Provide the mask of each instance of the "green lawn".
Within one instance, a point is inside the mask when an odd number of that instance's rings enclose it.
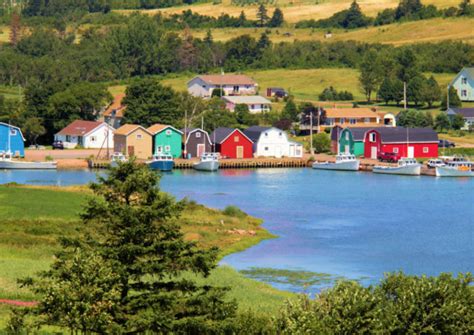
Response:
[[[58,247],[57,240],[60,236],[74,236],[78,234],[82,226],[78,216],[82,205],[90,195],[89,191],[79,187],[63,189],[52,187],[27,187],[16,185],[0,185],[0,217],[2,228],[0,232],[0,299],[35,300],[35,296],[26,290],[18,287],[16,279],[33,275],[37,272],[48,268]],[[195,240],[204,247],[217,246],[221,247],[221,256],[244,249],[266,238],[273,237],[267,231],[260,227],[261,220],[244,215],[227,215],[221,211],[206,208],[200,205],[191,203],[186,206],[181,218],[182,228],[186,239]],[[228,298],[237,300],[242,311],[252,308],[265,312],[274,312],[279,309],[285,300],[293,296],[291,293],[277,290],[265,284],[248,279],[229,267],[217,267],[208,279],[198,279],[202,283],[207,282],[211,284],[231,287]],[[256,236],[229,234],[228,231],[233,229],[251,230],[255,232]],[[0,330],[5,324],[8,308],[0,305]]]

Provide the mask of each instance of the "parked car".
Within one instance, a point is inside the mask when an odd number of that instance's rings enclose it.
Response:
[[[398,161],[401,157],[397,153],[389,152],[382,152],[380,153],[379,153],[378,157],[377,157],[379,161],[394,162],[398,162]]]
[[[52,149],[55,150],[55,149],[62,150],[64,149],[64,145],[62,141],[54,141],[52,144]]]
[[[427,164],[428,168],[434,168],[442,166],[445,166],[445,164],[443,160],[438,158],[436,159],[432,159],[428,160]]]
[[[450,147],[454,148],[455,147],[455,143],[451,142],[450,141],[441,139],[440,141],[439,139],[438,147],[443,148],[452,148]]]

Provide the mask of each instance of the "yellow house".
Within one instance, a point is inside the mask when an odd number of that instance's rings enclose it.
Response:
[[[134,156],[139,159],[149,159],[152,155],[152,150],[153,136],[148,130],[143,127],[139,125],[129,124],[125,124],[116,130],[114,134],[114,152],[120,152],[130,157]]]

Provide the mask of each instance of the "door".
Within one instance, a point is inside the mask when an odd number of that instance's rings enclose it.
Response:
[[[294,157],[296,156],[295,153],[295,145],[290,145],[289,149],[290,147],[289,155],[290,157]]]
[[[245,158],[244,157],[244,147],[242,146],[237,146],[236,149],[236,158],[239,159]]]
[[[350,154],[350,146],[349,145],[345,145],[345,152],[346,154]]]
[[[411,148],[409,145],[408,150],[408,158],[414,158],[414,147],[411,146]]]
[[[281,158],[282,157],[282,153],[281,146],[276,146],[275,149],[275,155],[277,158]]]
[[[377,147],[371,147],[371,158],[373,159],[377,159]]]
[[[128,146],[128,156],[130,157],[134,156],[135,152],[134,154],[134,146]]]
[[[205,152],[205,144],[197,144],[197,157],[201,157]]]

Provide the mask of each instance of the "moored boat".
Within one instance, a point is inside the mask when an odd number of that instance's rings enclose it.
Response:
[[[445,166],[436,166],[436,177],[474,177],[474,173],[472,170],[473,163],[461,157],[455,157],[454,159],[446,162]]]
[[[153,155],[152,160],[147,162],[148,166],[153,170],[166,171],[170,171],[173,169],[174,165],[174,161],[172,155],[166,154],[155,154],[157,155]]]
[[[201,157],[200,161],[196,163],[194,163],[193,168],[200,171],[217,171],[219,167],[219,163],[218,156],[216,153],[204,153]]]
[[[16,160],[12,158],[12,154],[8,152],[4,152],[0,154],[0,169],[11,169],[28,170],[32,170],[57,169],[57,162],[53,161],[49,162],[33,162]]]
[[[114,152],[111,157],[111,161],[110,166],[113,167],[117,167],[119,163],[124,162],[127,160],[127,159],[124,154],[123,154],[119,152]]]
[[[421,165],[415,159],[411,158],[402,158],[398,161],[397,166],[374,166],[373,171],[375,173],[387,174],[406,175],[418,176],[421,172]]]
[[[311,165],[313,169],[333,170],[346,171],[359,171],[360,161],[354,155],[350,154],[337,154],[335,162],[316,162]]]

